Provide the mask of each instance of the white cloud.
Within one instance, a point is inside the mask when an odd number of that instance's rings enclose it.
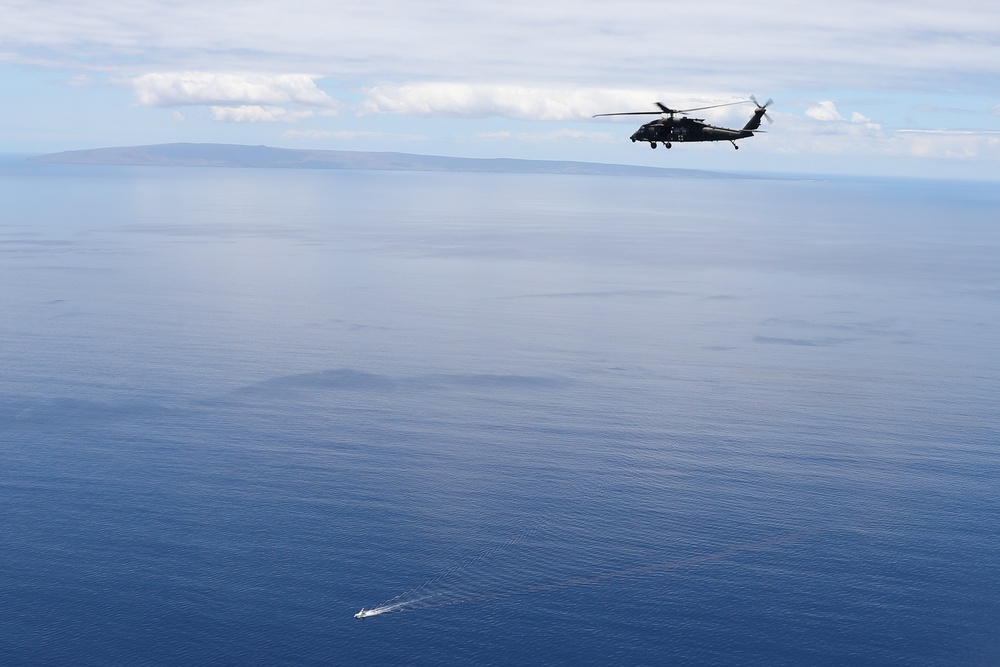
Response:
[[[561,120],[581,118],[586,111],[575,108],[564,101],[559,101],[552,92],[518,86],[473,85],[458,83],[419,83],[399,86],[378,86],[367,91],[368,96],[361,109],[369,113],[386,113],[422,116],[450,116],[476,118],[499,116],[518,119]]]
[[[806,110],[806,115],[811,118],[822,121],[840,121],[844,120],[836,108],[834,102],[828,100],[826,101],[821,101]]]
[[[696,96],[686,93],[647,90],[586,87],[537,87],[499,84],[468,84],[456,82],[427,82],[399,85],[380,85],[367,90],[367,97],[361,106],[362,113],[384,113],[420,116],[444,116],[474,118],[502,117],[520,120],[564,121],[590,120],[594,114],[624,111],[657,111],[653,103],[664,100],[678,108],[691,108],[736,101],[730,96]]]
[[[140,106],[155,107],[209,106],[212,120],[239,123],[274,122],[291,122],[320,113],[324,115],[335,115],[340,104],[317,87],[315,76],[303,74],[220,73],[204,72],[156,72],[142,75],[131,80],[135,97]]]
[[[803,117],[785,114],[776,125],[780,129],[760,138],[768,144],[769,150],[785,155],[836,156],[854,156],[860,159],[868,157],[923,158],[954,160],[1000,160],[1000,131],[918,130],[914,129],[886,130],[882,124],[855,112],[849,120],[818,119],[808,113]]]
[[[796,134],[796,130],[807,132],[814,136],[836,136],[853,138],[857,140],[870,141],[872,137],[881,136],[882,130],[881,124],[873,121],[859,112],[852,112],[849,121],[840,113],[833,101],[823,100],[805,109],[805,117],[819,123],[802,124],[791,117],[784,119],[790,122],[790,129],[792,134]]]
[[[191,105],[231,106],[299,104],[332,107],[337,103],[316,86],[316,76],[299,74],[221,73],[191,71],[187,72],[160,72],[148,73],[135,78],[132,82],[133,90],[139,105],[150,107],[169,107]]]
[[[900,130],[894,134],[895,148],[902,154],[914,157],[932,157],[950,159],[1000,159],[1000,132],[936,130]]]
[[[290,122],[312,114],[308,112],[301,112],[291,113],[283,107],[252,105],[243,105],[234,107],[220,106],[210,106],[212,120],[237,123],[274,122],[279,121]]]
[[[946,5],[930,0],[847,0],[810,6],[807,12],[794,0],[748,3],[741,0],[708,0],[665,8],[655,0],[550,0],[523,0],[457,5],[449,0],[423,0],[419,2],[298,0],[292,9],[279,2],[223,0],[134,0],[124,3],[107,0],[0,0],[0,62],[132,73],[138,68],[176,70],[200,69],[206,61],[221,69],[259,71],[318,71],[364,81],[431,76],[450,80],[560,82],[639,85],[658,78],[679,86],[705,85],[718,89],[757,88],[760,93],[834,80],[840,86],[903,87],[916,91],[929,81],[967,90],[987,90],[1000,72],[1000,25],[984,19],[992,8],[985,0],[954,0]]]

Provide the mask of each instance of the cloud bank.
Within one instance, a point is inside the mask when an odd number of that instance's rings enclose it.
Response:
[[[497,84],[469,84],[457,82],[426,82],[400,85],[385,85],[373,87],[366,91],[366,99],[361,106],[362,113],[383,113],[419,116],[444,116],[474,118],[499,117],[521,120],[552,121],[590,120],[595,114],[619,111],[656,111],[655,102],[665,100],[681,109],[742,100],[726,95],[710,97],[650,90],[589,87],[538,87]]]
[[[213,72],[155,72],[136,77],[132,82],[135,97],[140,105],[150,107],[170,107],[190,105],[212,105],[223,106],[301,104],[325,107],[334,106],[334,101],[316,86],[316,76],[301,74],[214,73]]]
[[[833,101],[823,99],[808,107],[803,116],[780,114],[781,132],[765,136],[772,150],[781,154],[820,155],[890,156],[904,158],[929,158],[947,160],[1000,160],[1000,130],[898,129],[892,130],[856,111],[851,112],[849,119],[844,116]]]
[[[100,70],[130,76],[161,69],[172,71],[215,69],[254,71],[310,71],[357,80],[413,80],[429,77],[460,81],[516,81],[635,85],[656,80],[680,88],[755,89],[765,95],[780,88],[813,86],[917,88],[928,80],[957,90],[994,88],[1000,72],[1000,23],[989,20],[996,8],[985,0],[955,0],[946,6],[930,0],[846,0],[807,7],[794,0],[709,0],[665,6],[654,0],[553,0],[542,3],[531,0],[456,5],[448,0],[343,2],[338,0],[299,0],[292,6],[276,2],[237,2],[233,0],[134,0],[130,2],[55,0],[35,2],[0,0],[0,62]]]
[[[136,101],[142,106],[161,108],[189,106],[210,106],[212,120],[241,123],[258,122],[292,121],[315,115],[317,109],[328,115],[335,113],[340,104],[317,87],[315,75],[296,74],[225,73],[189,72],[162,72],[148,73],[134,78],[131,83]]]

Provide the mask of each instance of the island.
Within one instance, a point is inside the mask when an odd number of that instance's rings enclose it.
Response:
[[[42,163],[101,165],[263,168],[418,171],[601,175],[700,178],[755,178],[755,176],[697,170],[600,163],[499,158],[472,158],[425,155],[394,152],[373,152],[276,148],[264,146],[194,143],[171,143],[157,145],[118,147],[68,151],[32,157],[29,161]]]

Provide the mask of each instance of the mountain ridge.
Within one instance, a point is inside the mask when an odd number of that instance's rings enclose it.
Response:
[[[137,166],[185,166],[208,167],[320,169],[505,173],[560,174],[736,179],[757,178],[752,176],[699,170],[569,161],[535,160],[508,158],[466,158],[391,152],[372,152],[310,149],[292,149],[234,144],[194,143],[172,143],[151,145],[102,148],[68,151],[33,157],[28,161],[44,163]]]

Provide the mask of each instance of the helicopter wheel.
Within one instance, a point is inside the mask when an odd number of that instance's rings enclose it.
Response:
[[[665,143],[665,147],[669,149],[673,146],[672,145],[670,142],[666,142],[668,143]]]
[[[657,143],[655,142],[650,142],[650,145],[652,149],[656,149],[657,147]]]

